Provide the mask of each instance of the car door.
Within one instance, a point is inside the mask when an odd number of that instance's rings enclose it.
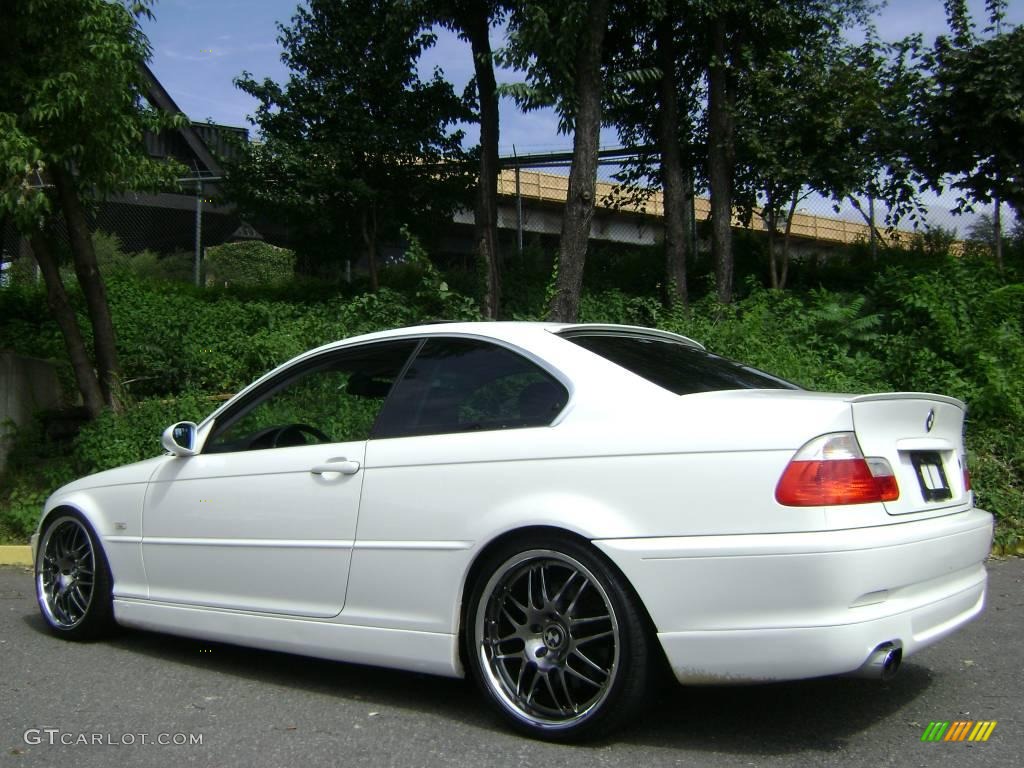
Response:
[[[372,620],[381,626],[430,632],[450,632],[458,604],[458,587],[467,569],[477,520],[525,490],[524,477],[535,477],[542,457],[552,451],[555,430],[547,429],[568,403],[569,389],[550,372],[515,350],[482,339],[440,336],[427,339],[394,388],[367,444],[367,471],[345,612],[354,621]],[[558,462],[551,462],[550,474],[558,475]]]
[[[151,600],[155,601],[314,617],[336,616],[343,608],[362,486],[365,444],[383,401],[417,342],[397,341],[363,345],[330,352],[297,363],[220,413],[198,455],[170,460],[153,475],[144,505],[142,551]]]

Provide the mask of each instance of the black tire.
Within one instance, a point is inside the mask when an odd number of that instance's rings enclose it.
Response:
[[[41,533],[35,567],[35,578],[37,601],[44,620],[52,633],[65,639],[79,641],[98,639],[110,633],[116,626],[113,612],[112,579],[108,563],[99,540],[88,521],[76,511],[64,511],[52,514]]]
[[[497,548],[483,561],[464,607],[463,626],[467,667],[486,697],[513,728],[532,737],[559,742],[581,741],[609,734],[638,715],[644,705],[656,659],[646,617],[631,587],[617,570],[587,544],[568,537],[526,537]]]

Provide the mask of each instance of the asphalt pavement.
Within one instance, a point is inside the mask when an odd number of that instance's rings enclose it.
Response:
[[[534,766],[546,768],[569,766],[830,766],[1022,766],[1024,756],[1024,559],[991,560],[989,604],[981,618],[955,635],[906,661],[899,675],[888,683],[855,679],[831,679],[759,686],[684,689],[672,684],[654,697],[648,716],[631,728],[587,746],[558,746],[530,740],[506,731],[467,682],[324,661],[140,632],[126,632],[113,640],[88,644],[69,643],[48,635],[34,603],[31,573],[25,568],[0,567],[0,765],[21,766],[293,766]],[[921,742],[921,735],[932,721],[997,721],[988,742]]]

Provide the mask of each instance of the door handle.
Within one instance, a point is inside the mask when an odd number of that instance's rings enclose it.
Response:
[[[347,475],[352,475],[359,471],[361,464],[356,461],[351,461],[343,458],[331,459],[327,463],[316,465],[309,470],[311,474],[320,475],[327,473],[337,473]]]

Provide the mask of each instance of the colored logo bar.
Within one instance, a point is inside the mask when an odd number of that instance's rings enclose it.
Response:
[[[997,725],[997,721],[931,721],[920,738],[922,742],[955,741],[983,742],[988,740]]]

